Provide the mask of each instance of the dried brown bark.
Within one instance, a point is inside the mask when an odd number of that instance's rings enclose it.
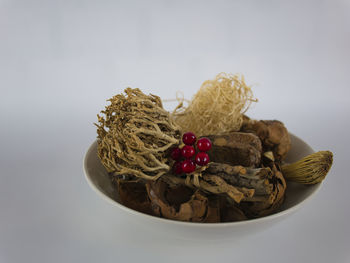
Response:
[[[199,177],[199,181],[196,184],[193,177],[183,178],[167,174],[156,181],[148,181],[145,187],[144,183],[123,181],[119,181],[118,185],[120,196],[124,204],[129,207],[138,211],[170,219],[193,222],[229,222],[264,216],[276,211],[283,202],[286,184],[282,174],[271,160],[270,167],[254,168],[217,163],[210,163],[207,168]]]
[[[238,204],[233,203],[228,199],[224,197],[221,197],[220,200],[220,214],[221,222],[231,222],[240,221],[248,219],[246,215],[244,213],[237,205]]]
[[[210,163],[208,169],[203,172],[203,180],[208,180],[206,176],[214,175],[224,180],[230,185],[239,189],[249,189],[254,190],[254,194],[251,196],[246,196],[239,202],[232,198],[231,201],[235,201],[236,205],[247,217],[252,218],[268,215],[277,210],[279,206],[283,203],[286,186],[285,180],[282,174],[278,169],[273,162],[270,162],[271,167],[255,168],[245,168],[241,166],[231,166],[226,164],[214,163]]]
[[[216,163],[210,163],[210,164],[207,170],[205,170],[204,174],[212,174],[220,177],[230,184],[237,187],[243,188],[254,189],[254,196],[270,194],[272,190],[272,187],[269,182],[273,176],[270,168],[247,168],[240,166],[231,166],[226,164]]]
[[[199,190],[192,189],[182,185],[174,187],[171,187],[163,181],[159,180],[155,182],[148,182],[146,185],[152,205],[153,210],[155,215],[169,219],[193,222],[211,223],[239,221],[247,219],[243,212],[233,203],[228,201],[225,197],[217,195],[209,195]]]
[[[262,142],[264,152],[272,151],[276,160],[279,161],[283,160],[286,156],[291,147],[291,140],[288,131],[282,122],[275,120],[262,120],[258,121],[256,120],[252,120],[246,117],[241,128],[242,132],[254,133],[259,137]]]
[[[205,220],[207,211],[208,203],[208,199],[204,194],[197,190],[194,191],[190,189],[183,189],[187,186],[180,186],[176,188],[172,188],[172,191],[178,192],[179,196],[180,194],[185,192],[187,193],[180,198],[182,199],[172,199],[172,204],[167,193],[169,187],[164,181],[158,180],[156,181],[151,181],[147,182],[146,186],[149,197],[151,201],[151,205],[154,213],[158,216],[176,220],[185,221],[202,222]]]
[[[222,135],[212,135],[206,136],[211,140],[212,144],[212,149],[208,153],[211,161],[219,163],[224,163],[232,165],[241,165],[247,167],[255,167],[259,166],[261,160],[262,146],[260,139],[254,134],[250,133],[236,132],[226,134]]]
[[[150,214],[152,215],[153,213],[151,206],[151,203],[148,197],[148,195],[145,184],[143,182],[127,181],[120,179],[115,183],[117,183],[118,191],[122,204],[132,209],[143,213]]]
[[[243,200],[247,200],[254,195],[254,189],[250,189],[243,187],[238,187],[228,184],[224,179],[219,176],[211,174],[203,174],[197,182],[196,182],[195,178],[190,176],[185,179],[177,176],[171,175],[165,175],[160,178],[161,181],[163,181],[171,187],[178,185],[186,185],[193,189],[199,189],[207,193],[218,195],[226,195],[238,203]]]
[[[273,175],[271,182],[273,189],[271,193],[260,200],[251,200],[254,202],[242,202],[238,205],[241,210],[250,218],[255,218],[265,216],[270,214],[276,211],[280,207],[284,200],[285,193],[286,187],[286,182],[284,178],[282,173],[274,165],[272,169]]]

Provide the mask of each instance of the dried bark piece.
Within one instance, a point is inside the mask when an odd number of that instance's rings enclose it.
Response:
[[[273,177],[272,172],[270,168],[247,168],[240,166],[233,166],[225,164],[217,163],[210,163],[207,169],[204,173],[214,174],[222,178],[231,185],[242,188],[254,189],[254,196],[259,195],[266,195],[271,193],[273,188],[269,181]]]
[[[204,221],[206,217],[208,204],[208,200],[206,196],[197,190],[188,192],[193,194],[187,195],[180,200],[176,203],[171,204],[167,198],[167,191],[169,190],[169,186],[165,182],[161,180],[156,181],[151,181],[147,182],[146,187],[149,197],[151,201],[152,208],[154,212],[157,216],[165,217],[165,218],[183,221],[202,222]],[[172,189],[172,191],[176,191],[183,192],[183,186],[180,187]],[[174,202],[175,199],[170,199]]]
[[[119,179],[118,178],[117,183],[118,191],[122,204],[134,210],[144,213],[152,215],[153,213],[150,200],[149,200],[145,184],[141,182],[136,182],[134,181],[132,182]]]
[[[205,218],[203,219],[203,223],[216,223],[221,222],[221,212],[220,201],[218,197],[214,195],[210,195],[209,197],[208,195],[208,203],[207,212]]]
[[[257,199],[246,202],[242,202],[238,205],[246,215],[250,218],[255,218],[265,216],[270,214],[276,211],[280,207],[284,200],[285,193],[286,187],[286,183],[282,173],[276,168],[275,164],[272,168],[273,176],[271,182],[273,186],[273,190],[270,195],[264,196],[259,196],[263,198],[261,200]]]
[[[167,184],[171,186],[181,185],[186,185],[193,189],[199,189],[204,192],[211,194],[222,195],[226,195],[238,203],[244,200],[248,200],[253,197],[254,193],[254,189],[250,189],[243,187],[237,187],[229,184],[221,177],[214,174],[204,174],[200,175],[196,183],[195,177],[189,176],[185,179],[180,177],[169,174],[162,176],[159,180],[163,181]]]
[[[263,152],[272,151],[274,154],[275,159],[279,161],[283,160],[286,156],[291,147],[291,140],[288,131],[282,122],[275,120],[252,120],[246,117],[241,128],[242,132],[254,133],[261,139],[263,147]]]
[[[221,135],[212,135],[206,136],[211,140],[212,144],[212,149],[208,153],[211,161],[219,163],[224,163],[232,165],[241,165],[247,167],[255,167],[259,166],[261,160],[262,146],[260,139],[256,135],[251,133],[235,132],[230,133]]]
[[[248,219],[239,208],[231,203],[221,196],[217,195],[207,195],[202,192],[201,191],[189,188],[183,185],[171,186],[159,180],[155,182],[148,182],[146,186],[152,203],[152,207],[155,215],[169,219],[193,222],[212,223],[238,221]]]
[[[228,198],[221,198],[221,209],[220,207],[221,215],[221,222],[232,222],[246,220],[248,219],[240,208],[239,208],[234,204],[231,202],[226,199]]]

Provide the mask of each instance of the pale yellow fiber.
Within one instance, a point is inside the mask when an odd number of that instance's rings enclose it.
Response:
[[[188,107],[184,107],[182,102],[172,114],[177,124],[181,127],[181,131],[185,132],[189,131],[193,132],[198,136],[217,134],[222,134],[231,131],[239,131],[243,121],[243,115],[247,110],[252,102],[258,101],[254,98],[250,87],[246,85],[243,76],[223,73],[219,73],[213,80],[208,80],[203,83],[200,89],[189,103]]]

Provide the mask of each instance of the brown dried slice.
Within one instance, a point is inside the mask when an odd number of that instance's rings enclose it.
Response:
[[[247,168],[240,166],[233,166],[225,164],[217,163],[211,163],[207,169],[204,173],[207,174],[214,174],[220,177],[224,180],[231,185],[242,188],[254,189],[254,196],[259,195],[266,195],[272,193],[272,186],[269,181],[272,177],[272,172],[270,168]]]
[[[261,139],[263,147],[263,152],[273,151],[275,159],[279,161],[283,160],[286,156],[291,147],[291,141],[290,136],[286,128],[283,123],[277,120],[253,120],[246,117],[241,128],[241,131],[255,134]]]
[[[117,183],[118,191],[122,204],[134,210],[144,213],[149,214],[153,214],[153,213],[150,200],[149,200],[145,184],[141,182],[130,181],[126,181],[118,178]]]
[[[261,160],[262,146],[260,139],[256,135],[251,133],[236,132],[232,132],[227,134],[221,135],[210,135],[205,137],[210,139],[212,143],[212,149],[208,153],[211,161],[213,162],[230,164],[231,165],[241,165],[247,167],[255,167],[259,166]]]
[[[208,199],[204,194],[197,190],[194,191],[190,189],[186,190],[186,186],[182,185],[172,189],[164,181],[159,180],[155,181],[149,181],[146,185],[148,195],[151,201],[152,209],[156,215],[170,219],[184,221],[203,222],[206,217],[208,204]],[[179,198],[174,198],[174,193],[169,195],[168,191],[173,191],[178,192],[178,195],[185,194]]]
[[[230,203],[226,200],[225,200],[222,205],[221,210],[221,222],[232,222],[246,220],[248,219],[245,215],[242,210],[235,205],[231,203]]]
[[[209,195],[208,198],[208,206],[206,215],[204,219],[203,220],[204,223],[216,223],[221,222],[221,210],[220,201],[218,197],[214,195]]]
[[[284,200],[285,193],[286,187],[286,183],[282,173],[274,165],[272,169],[273,176],[270,181],[273,187],[271,194],[263,196],[255,196],[255,199],[250,200],[246,202],[240,202],[239,206],[249,218],[255,218],[265,216],[270,214],[276,211],[280,207]]]
[[[226,195],[239,204],[243,200],[247,200],[253,197],[254,193],[254,189],[249,189],[245,187],[237,187],[227,183],[224,179],[217,175],[213,174],[206,174],[202,174],[198,175],[197,182],[193,174],[193,178],[190,174],[186,179],[176,176],[169,174],[162,176],[160,180],[173,187],[177,185],[186,185],[192,189],[199,189],[204,192],[209,194],[222,195]]]

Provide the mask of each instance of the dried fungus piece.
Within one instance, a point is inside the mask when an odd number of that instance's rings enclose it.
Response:
[[[223,163],[233,165],[241,165],[247,167],[256,167],[260,165],[262,149],[262,145],[260,139],[256,135],[251,133],[235,132],[225,134],[221,135],[212,135],[206,136],[211,140],[212,144],[212,149],[208,153],[211,161],[218,163]]]
[[[119,176],[129,175],[149,180],[155,180],[170,170],[170,162],[168,158],[169,151],[174,145],[178,145],[180,141],[180,132],[179,128],[172,119],[167,111],[163,109],[161,100],[158,96],[152,95],[146,95],[138,89],[127,88],[125,91],[126,95],[122,94],[117,95],[109,99],[110,105],[106,106],[104,111],[100,111],[104,116],[98,116],[97,132],[98,134],[98,155],[108,172],[118,177]]]
[[[286,156],[291,147],[291,140],[288,131],[282,122],[275,120],[252,120],[245,116],[241,131],[244,132],[253,133],[257,135],[261,139],[263,147],[263,152],[273,151],[276,161],[282,161]]]

